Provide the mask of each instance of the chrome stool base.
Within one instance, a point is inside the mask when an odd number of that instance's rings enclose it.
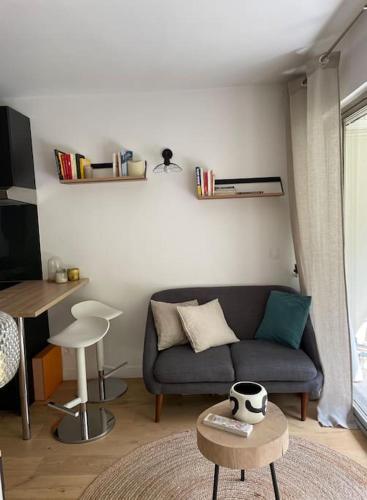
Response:
[[[98,439],[108,434],[114,426],[115,422],[115,418],[109,410],[102,408],[91,407],[86,410],[86,420],[85,429],[83,429],[82,414],[81,412],[78,417],[67,415],[60,421],[54,431],[55,438],[63,443],[76,444],[93,441]]]
[[[128,386],[126,382],[118,378],[108,378],[104,380],[96,379],[88,380],[87,384],[88,390],[88,402],[95,403],[106,402],[115,400],[127,392]],[[103,384],[103,387],[100,387],[100,384]],[[101,396],[104,395],[103,399]]]

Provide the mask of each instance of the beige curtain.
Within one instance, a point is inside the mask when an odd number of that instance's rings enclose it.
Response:
[[[355,425],[352,413],[351,366],[345,285],[342,218],[340,108],[338,72],[339,54],[333,54],[326,66],[321,66],[316,62],[312,62],[308,67],[306,84],[305,77],[289,83],[291,137],[292,145],[292,162],[289,173],[290,195],[293,236],[302,292],[312,296],[312,309],[311,313],[324,375],[324,385],[318,408],[318,418],[321,425],[351,427]]]

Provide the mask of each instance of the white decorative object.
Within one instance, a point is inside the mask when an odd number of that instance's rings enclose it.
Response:
[[[265,417],[268,401],[267,392],[263,386],[257,383],[244,381],[246,382],[238,382],[233,385],[230,390],[230,399],[232,406],[232,415],[236,419],[249,424],[256,424],[262,421]]]
[[[17,325],[13,318],[9,315],[3,312],[0,312],[0,388],[6,385],[16,374],[19,366],[20,356],[20,346]]]
[[[145,175],[146,167],[146,162],[143,160],[133,161],[131,160],[127,162],[128,176],[137,176],[135,177],[143,176]]]
[[[209,426],[215,428],[244,437],[248,437],[251,433],[253,429],[252,425],[240,422],[234,419],[210,413],[202,420],[204,424]]]
[[[67,283],[68,279],[67,272],[67,270],[63,268],[57,270],[55,276],[55,280],[57,284]]]
[[[64,267],[61,259],[56,256],[52,256],[48,261],[48,281],[53,282],[55,281],[56,277],[56,272]]]

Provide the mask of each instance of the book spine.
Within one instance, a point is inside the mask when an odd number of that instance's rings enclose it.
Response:
[[[118,176],[118,168],[117,153],[113,153],[112,158],[112,164],[113,172],[113,176],[116,177]]]
[[[76,160],[76,166],[77,174],[77,178],[79,179],[83,178],[81,176],[81,161],[84,157],[84,156],[80,154],[76,154],[75,156]]]
[[[133,159],[133,155],[132,151],[122,149],[120,154],[121,158],[121,175],[123,176],[127,176],[128,174],[127,162]]]
[[[208,196],[212,196],[212,194],[213,194],[211,190],[212,184],[212,170],[208,170]]]
[[[70,154],[71,161],[72,173],[73,179],[77,179],[78,178],[77,173],[77,166],[76,155],[74,154]]]
[[[203,168],[200,168],[200,174],[201,190],[201,196],[204,196],[204,173]]]
[[[58,176],[61,181],[63,179],[62,168],[62,167],[59,154],[60,153],[59,151],[55,149],[54,151],[56,163]]]
[[[201,176],[200,168],[198,167],[195,168],[196,178],[197,190],[197,194],[199,197],[202,196],[201,189],[201,181],[200,174]]]
[[[121,154],[119,153],[117,153],[117,176],[122,176],[122,171]]]
[[[206,169],[204,172],[204,195],[207,196],[208,196],[208,172]]]
[[[72,174],[71,159],[71,155],[68,153],[65,154],[65,158],[67,173],[67,177],[68,179],[72,179]]]
[[[67,157],[66,153],[62,153],[61,156],[62,167],[63,171],[63,175],[64,179],[68,179],[69,178],[68,175],[67,158],[65,157]]]
[[[86,163],[86,159],[85,158],[81,158],[80,161],[80,171],[81,179],[84,179],[85,177],[84,168]]]

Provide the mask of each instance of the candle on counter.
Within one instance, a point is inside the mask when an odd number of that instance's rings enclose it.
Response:
[[[80,272],[79,268],[78,268],[74,267],[76,268],[69,268],[67,271],[67,276],[69,281],[78,281],[80,278]]]
[[[68,277],[66,269],[60,269],[56,271],[55,275],[55,279],[56,283],[60,284],[65,283],[68,281]]]

